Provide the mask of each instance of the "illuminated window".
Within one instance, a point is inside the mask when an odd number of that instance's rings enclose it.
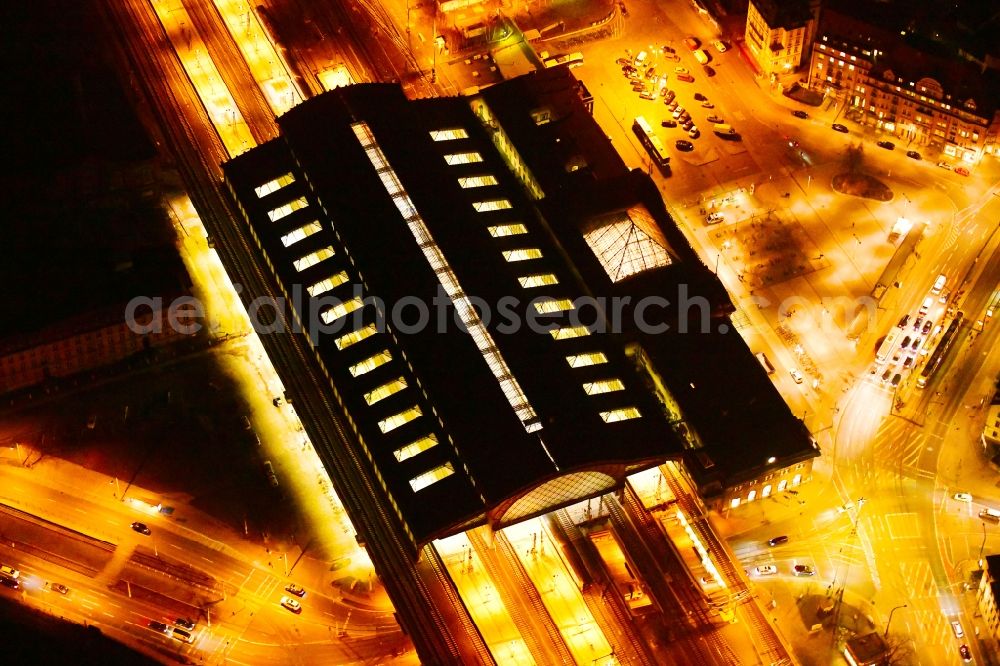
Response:
[[[299,197],[291,202],[269,211],[268,215],[271,221],[273,222],[283,218],[295,211],[304,208],[308,205],[305,197]]]
[[[602,352],[592,352],[583,354],[566,356],[566,359],[571,368],[576,368],[607,363],[607,356]]]
[[[781,480],[780,480],[777,487],[777,491],[780,492],[784,491],[788,484],[787,480],[783,479]]]
[[[430,131],[431,138],[435,141],[444,141],[468,138],[467,132],[461,128],[454,128],[456,129],[434,130]]]
[[[756,490],[751,490],[748,494],[747,498],[747,502],[751,502],[755,500],[757,494]]]
[[[458,179],[458,181],[461,187],[466,189],[480,187],[496,185],[498,182],[496,178],[492,175],[484,175],[482,176],[462,177]]]
[[[374,324],[370,324],[362,328],[348,333],[336,339],[335,343],[338,349],[342,350],[369,337],[377,332],[376,328]],[[352,372],[356,377],[358,373],[354,373],[352,369]]]
[[[391,354],[388,350],[384,350],[350,367],[349,372],[355,377],[365,374],[387,363],[392,359]]]
[[[382,433],[387,433],[421,416],[422,414],[421,410],[417,405],[406,410],[379,421],[378,425]]]
[[[410,480],[409,482],[413,491],[417,492],[453,474],[454,470],[451,463],[447,463],[437,467]]]
[[[329,246],[319,249],[294,261],[293,264],[297,272],[300,272],[335,255],[332,247]]]
[[[589,329],[585,326],[574,326],[576,327],[557,328],[549,331],[552,336],[555,340],[561,340],[575,338],[585,336],[590,334]]]
[[[262,198],[267,195],[295,181],[292,173],[287,173],[266,183],[255,188],[255,193],[258,198]]]
[[[471,163],[475,163],[483,161],[482,156],[477,152],[467,152],[463,153],[457,153],[444,155],[447,165],[457,165]]]
[[[554,274],[531,274],[533,275],[522,276],[518,278],[520,284],[522,288],[530,288],[542,286],[558,284],[558,280]]]
[[[341,302],[321,313],[321,318],[325,324],[329,324],[334,321],[364,306],[361,298],[356,296],[350,300]]]
[[[545,299],[547,300],[536,301],[532,303],[539,314],[547,314],[565,311],[569,310],[573,308],[573,302],[569,299]]]
[[[800,484],[801,480],[801,474],[796,474],[792,479],[791,484],[792,486],[796,486]]]
[[[348,276],[346,272],[342,271],[335,275],[313,284],[306,289],[311,296],[315,297],[327,292],[348,281]]]
[[[365,393],[364,398],[369,406],[392,395],[406,388],[407,384],[405,379],[400,377],[380,386],[372,391]]]
[[[316,233],[321,230],[321,225],[317,220],[308,224],[302,226],[280,237],[283,246],[287,247]]]
[[[762,498],[766,498],[766,497],[770,496],[772,488],[771,484],[766,484],[762,490]]]
[[[475,202],[473,204],[474,209],[478,212],[489,212],[499,210],[509,209],[512,207],[510,201],[502,198],[497,200],[491,200]]]
[[[732,499],[730,504],[731,508],[736,508],[740,505],[741,499],[738,497]]]
[[[394,455],[398,462],[401,462],[411,458],[437,445],[438,443],[436,436],[432,433],[394,451]]]
[[[543,256],[539,249],[531,248],[527,248],[525,249],[521,249],[506,251],[502,252],[504,257],[508,262],[514,262],[540,258]]]
[[[611,423],[638,418],[640,418],[641,415],[638,409],[634,407],[627,407],[608,411],[605,411],[600,413],[601,418],[607,423]]]
[[[624,390],[624,386],[622,382],[616,378],[601,380],[593,382],[588,382],[583,384],[584,391],[588,395],[593,395],[617,391]]]
[[[518,223],[516,224],[499,225],[487,227],[491,236],[496,237],[503,237],[528,233],[525,225]]]

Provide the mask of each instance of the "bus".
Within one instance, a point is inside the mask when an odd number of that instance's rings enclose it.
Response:
[[[929,380],[939,367],[954,341],[957,330],[964,317],[960,311],[945,331],[932,354],[930,355],[919,376],[916,383],[916,387],[920,389],[925,388]]]
[[[876,358],[879,363],[885,362],[889,357],[896,346],[902,332],[902,330],[898,328],[893,328],[883,341],[877,352]]]
[[[666,175],[669,175],[669,163],[670,159],[660,139],[656,136],[648,122],[641,116],[637,116],[633,124],[633,130],[636,135],[652,159],[653,163]]]

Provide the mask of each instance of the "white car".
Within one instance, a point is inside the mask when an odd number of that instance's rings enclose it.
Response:
[[[725,218],[724,217],[723,213],[717,211],[709,213],[706,217],[706,224],[715,224],[723,222]]]
[[[775,566],[771,565],[763,565],[755,567],[755,570],[757,574],[762,576],[767,575],[771,575],[776,574],[778,570]]]
[[[966,503],[972,502],[973,498],[971,494],[966,492],[954,493],[953,498],[954,500],[962,502],[968,502]]]
[[[713,45],[719,53],[725,53],[728,49],[725,43],[720,40],[713,41]]]
[[[960,622],[956,621],[952,621],[951,625],[954,634],[956,638],[962,638],[964,635],[964,630]]]
[[[690,74],[689,70],[686,68],[682,66],[678,66],[674,68],[675,73],[680,74]]]
[[[937,163],[937,166],[947,170],[951,170],[952,168],[950,164],[946,162],[942,161],[941,161]]]
[[[796,384],[802,384],[804,380],[803,375],[799,371],[799,370],[795,368],[790,368],[789,372]]]
[[[287,596],[283,596],[280,601],[280,605],[290,611],[297,614],[301,612],[302,608],[300,603],[298,601]]]

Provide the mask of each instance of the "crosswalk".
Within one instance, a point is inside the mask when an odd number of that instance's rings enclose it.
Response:
[[[928,445],[928,436],[923,429],[915,430],[910,422],[899,418],[890,417],[883,420],[877,431],[871,448],[874,453],[875,472],[878,477],[887,474],[897,475],[912,479],[933,479],[936,474],[932,471],[924,470],[919,465],[920,458]]]

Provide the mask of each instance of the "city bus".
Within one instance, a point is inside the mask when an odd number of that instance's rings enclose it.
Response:
[[[883,341],[877,352],[876,358],[879,363],[885,362],[889,357],[895,348],[902,333],[902,330],[898,328],[893,328]]]
[[[656,136],[651,127],[644,117],[638,115],[633,124],[633,130],[637,137],[651,157],[653,162],[665,175],[669,175],[669,163],[670,159],[660,139]]]
[[[942,336],[935,349],[928,359],[921,372],[916,383],[916,387],[920,389],[925,388],[929,380],[937,370],[954,341],[957,330],[960,325],[964,314],[960,312],[950,324]]]

